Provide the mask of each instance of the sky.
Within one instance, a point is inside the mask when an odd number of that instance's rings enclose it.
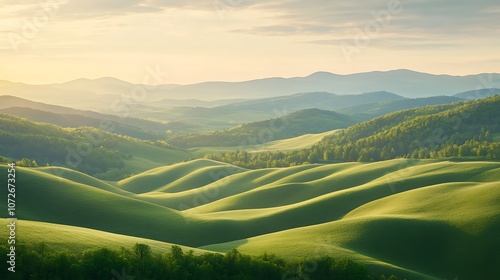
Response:
[[[46,0],[0,0],[0,80],[38,84],[61,82],[82,78],[114,77],[134,83],[141,83],[152,69],[161,69],[161,84],[187,84],[208,81],[240,81],[268,77],[286,77],[305,76],[318,71],[346,74],[379,70],[407,69],[436,74],[466,75],[470,74],[500,72],[500,0],[375,0],[365,1],[289,0],[273,1],[251,0]]]

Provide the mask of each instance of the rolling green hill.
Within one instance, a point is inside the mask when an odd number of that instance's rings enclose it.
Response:
[[[130,174],[137,173],[156,167],[185,160],[192,157],[188,152],[172,148],[161,142],[154,143],[109,133],[98,129],[89,127],[71,128],[64,129],[54,125],[33,122],[13,116],[0,114],[0,155],[19,160],[26,158],[31,159],[26,162],[31,165],[31,161],[35,160],[39,166],[54,165],[70,167],[77,170],[106,179],[117,179]]]
[[[188,162],[176,164],[172,166],[162,167],[156,168],[129,178],[119,181],[117,185],[122,189],[134,193],[144,193],[153,191],[170,192],[178,192],[200,187],[222,178],[218,175],[220,171],[229,167],[225,164],[205,159],[200,159]],[[241,168],[235,167],[231,170],[241,172],[245,170]]]
[[[371,163],[345,163],[248,170],[213,161],[197,160],[152,170],[115,183],[107,183],[71,170],[60,177],[47,168],[17,168],[17,215],[18,219],[84,228],[219,251],[237,248],[244,253],[261,254],[268,251],[291,259],[324,255],[353,258],[366,264],[376,271],[389,272],[412,279],[440,279],[457,277],[461,279],[492,279],[500,272],[494,264],[500,261],[497,251],[500,245],[497,237],[500,232],[500,190],[499,179],[500,163],[483,161],[409,160],[409,158]],[[83,247],[90,241],[83,237],[70,244]],[[33,223],[34,231],[40,224],[40,235],[51,225]],[[6,176],[7,166],[0,166],[0,175]],[[6,201],[1,200],[0,207],[6,208]],[[211,173],[221,177],[211,177]]]
[[[345,128],[355,123],[350,117],[332,111],[328,111],[317,109],[308,109],[285,115],[285,116],[264,121],[250,123],[241,125],[228,129],[207,134],[190,134],[175,136],[168,139],[168,142],[175,146],[186,148],[198,147],[243,146],[257,146],[272,141],[295,137],[306,134],[312,134],[321,133],[341,128]]]

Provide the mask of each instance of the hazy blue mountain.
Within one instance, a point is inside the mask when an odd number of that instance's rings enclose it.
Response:
[[[254,99],[274,97],[295,94],[301,92],[331,92],[339,95],[358,94],[364,92],[373,92],[382,91],[393,92],[399,95],[412,98],[454,94],[477,89],[500,88],[500,74],[488,73],[464,76],[436,75],[417,72],[409,70],[393,70],[391,71],[379,71],[342,75],[325,72],[317,72],[305,77],[283,78],[275,77],[239,82],[206,82],[188,85],[163,84],[151,87],[129,83],[115,78],[102,78],[93,80],[85,79],[79,79],[63,83],[43,85],[31,85],[4,81],[0,81],[0,94],[16,96],[33,100],[82,109],[88,109],[111,114],[116,103],[122,103],[155,107],[162,106],[173,107],[158,101],[166,99],[175,100],[196,100],[209,101],[229,99]],[[197,101],[193,104],[187,104],[183,101],[185,105],[192,107],[198,106],[211,107]]]
[[[388,92],[372,92],[353,95],[338,95],[326,92],[311,92],[307,93],[300,93],[287,96],[283,96],[260,99],[242,102],[219,107],[232,108],[240,110],[271,111],[275,109],[280,109],[285,108],[290,111],[294,111],[312,108],[331,110],[359,104],[369,103],[377,101],[392,101],[405,99],[404,97]]]
[[[463,76],[437,75],[423,73],[402,69],[389,71],[380,71],[343,75],[326,72],[317,72],[305,77],[283,78],[267,78],[241,82],[208,82],[175,87],[165,92],[171,96],[189,96],[189,98],[211,99],[218,98],[259,98],[293,94],[299,92],[332,92],[339,95],[350,94],[357,94],[361,92],[388,91],[407,97],[424,97],[442,95],[449,95],[473,89],[500,86],[500,74],[483,74]]]
[[[150,118],[164,121],[193,120],[204,122],[208,119],[215,121],[225,122],[234,124],[245,123],[279,117],[296,111],[313,108],[327,110],[333,110],[358,104],[371,103],[377,101],[386,101],[401,100],[405,98],[389,92],[374,92],[355,95],[338,95],[326,92],[311,92],[282,96],[252,100],[210,108],[200,107],[179,107],[153,112],[139,112],[136,117]]]
[[[231,104],[246,101],[249,99],[224,99],[208,101],[209,100],[191,99],[163,99],[147,104],[151,106],[163,108],[182,107],[202,107],[209,108]]]

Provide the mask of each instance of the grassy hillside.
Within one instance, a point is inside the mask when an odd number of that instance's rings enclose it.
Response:
[[[201,156],[211,153],[226,152],[234,152],[238,150],[242,149],[249,153],[259,153],[271,151],[282,151],[282,152],[300,149],[304,149],[309,148],[319,143],[324,137],[332,135],[333,133],[337,133],[341,130],[334,130],[321,133],[313,134],[305,134],[300,136],[279,140],[271,141],[266,143],[241,147],[242,146],[212,147],[198,147],[189,149],[190,152],[196,155]]]
[[[491,265],[500,261],[496,252],[500,245],[497,237],[500,232],[500,195],[499,180],[500,162],[424,160],[400,159],[373,163],[346,163],[251,170],[245,170],[229,165],[207,160],[198,160],[152,170],[119,182],[115,186],[75,172],[59,177],[49,169],[17,168],[18,219],[83,227],[112,233],[151,239],[207,249],[225,251],[236,247],[244,253],[261,254],[266,251],[290,258],[325,255],[351,257],[369,265],[377,271],[390,271],[411,279],[440,279],[458,277],[462,279],[493,279],[498,272],[497,266]],[[6,177],[7,166],[0,166],[0,173]],[[6,207],[6,201],[0,201],[0,207]],[[212,178],[211,173],[221,177]]]
[[[130,248],[137,243],[148,244],[154,252],[169,252],[174,244],[143,238],[117,234],[102,231],[79,227],[63,225],[51,223],[40,222],[24,220],[18,220],[16,230],[19,237],[19,241],[25,244],[36,244],[43,241],[52,251],[70,251],[79,253],[85,250],[103,247],[114,248]],[[192,250],[197,256],[208,251],[185,246],[181,246],[185,251]],[[0,219],[3,224],[8,224],[7,219]]]
[[[321,133],[341,128],[345,128],[355,123],[350,117],[332,111],[328,111],[317,109],[308,109],[289,114],[285,116],[264,121],[250,123],[237,126],[226,130],[213,132],[208,134],[191,134],[174,136],[167,141],[175,146],[187,148],[198,147],[244,146],[257,146],[261,144],[277,140],[295,137],[306,134],[312,134]]]
[[[176,192],[195,188],[206,185],[222,178],[218,172],[229,167],[225,164],[203,159],[182,163],[171,166],[157,168],[120,181],[116,184],[122,189],[134,193],[144,193],[154,191],[161,191]],[[240,172],[245,170],[242,168],[234,167],[234,172]]]
[[[249,150],[249,152],[256,153],[260,152],[273,151],[285,151],[301,149],[309,148],[320,142],[324,137],[329,136],[340,131],[341,130],[334,130],[321,133],[313,134],[306,134],[296,137],[273,141],[265,143],[261,145],[256,146],[254,150]]]
[[[54,125],[33,122],[13,116],[0,114],[0,155],[19,160],[27,158],[26,163],[31,166],[34,159],[39,166],[52,165],[64,166],[106,179],[118,179],[133,173],[138,173],[156,167],[181,161],[192,157],[188,152],[171,148],[160,142],[153,143],[109,133],[98,129],[89,127],[71,128],[64,129]]]

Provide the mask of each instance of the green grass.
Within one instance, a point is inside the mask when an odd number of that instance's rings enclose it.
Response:
[[[229,248],[237,247],[241,252],[259,254],[273,248],[273,252],[287,257],[299,257],[329,254],[341,256],[348,256],[376,267],[387,263],[408,269],[408,273],[397,273],[413,279],[411,271],[423,271],[440,279],[450,278],[459,275],[466,279],[493,279],[498,273],[498,267],[494,266],[500,259],[495,248],[499,248],[500,242],[497,237],[500,230],[500,219],[498,205],[500,194],[499,183],[471,183],[452,183],[442,184],[416,189],[373,201],[357,208],[336,221],[293,229],[243,240],[203,247],[204,249],[224,251]],[[487,275],[491,278],[482,278],[477,275]]]
[[[88,249],[93,249],[102,247],[106,247],[115,250],[121,247],[130,248],[137,243],[148,244],[154,252],[170,252],[171,246],[175,244],[148,239],[117,234],[102,231],[79,227],[41,222],[18,220],[16,224],[16,232],[19,237],[18,242],[25,244],[36,244],[43,242],[48,245],[49,250],[58,251],[68,251],[78,253]],[[195,255],[199,255],[208,251],[185,246],[181,246],[184,251],[193,250]],[[2,224],[8,224],[7,219],[0,219]]]
[[[279,151],[284,152],[292,150],[309,148],[318,143],[325,137],[331,135],[335,133],[340,130],[334,130],[326,132],[315,134],[307,134],[296,137],[273,141],[257,145],[249,145],[241,147],[239,146],[213,147],[202,147],[190,148],[189,151],[196,155],[202,155],[210,153],[230,152],[234,152],[238,150],[243,150],[252,153],[272,151]]]
[[[59,177],[59,180],[66,179],[72,182],[79,183],[85,185],[90,186],[110,192],[116,193],[128,196],[131,194],[118,188],[109,183],[95,178],[91,176],[68,168],[58,167],[41,167],[36,169],[36,171],[44,173],[48,175],[53,175]]]
[[[258,146],[258,147],[249,150],[249,152],[255,152],[278,151],[282,151],[282,152],[286,151],[309,148],[323,140],[324,137],[329,136],[339,131],[340,130],[334,130],[326,132],[317,134],[307,134],[292,138],[285,139],[268,142]]]
[[[144,193],[153,191],[157,189],[167,190],[168,188],[186,190],[182,188],[194,188],[197,186],[202,186],[222,178],[219,175],[223,169],[228,168],[229,165],[210,160],[203,159],[199,159],[188,162],[177,164],[170,166],[159,167],[137,175],[120,181],[116,184],[122,189],[135,193]],[[234,166],[232,170],[239,171],[245,170]]]
[[[107,183],[77,172],[67,170],[59,178],[52,168],[27,169],[18,167],[17,209],[20,219],[84,228],[223,252],[233,248],[252,254],[274,253],[289,258],[300,258],[325,254],[356,259],[383,273],[393,273],[412,279],[494,279],[499,272],[494,264],[500,262],[498,253],[500,228],[500,163],[483,161],[414,160],[399,159],[373,163],[350,163],[306,165],[287,168],[248,170],[209,160],[196,160],[153,169],[116,183]],[[70,246],[93,246],[88,239],[75,240]],[[50,239],[52,235],[41,232],[39,240]],[[0,166],[0,175],[5,178],[7,166]],[[0,208],[6,209],[6,201],[0,200]],[[58,246],[64,247],[64,240]]]

